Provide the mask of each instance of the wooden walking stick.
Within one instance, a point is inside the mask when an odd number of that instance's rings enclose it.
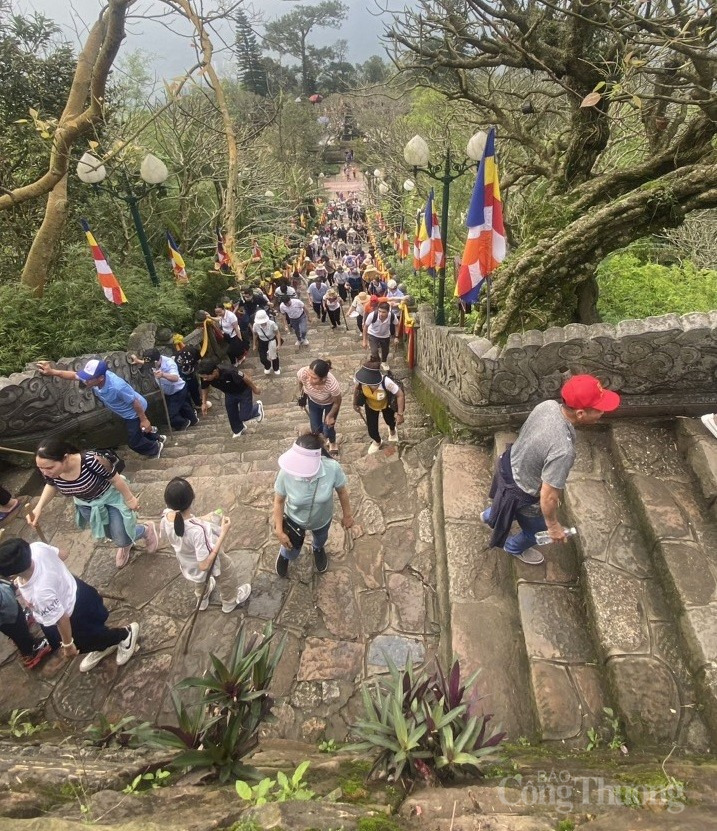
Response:
[[[343,306],[343,302],[340,307],[346,328],[347,332],[349,331],[349,327],[347,321],[346,315]]]
[[[33,527],[39,539],[43,543],[47,545],[48,541],[43,532],[40,526],[39,521],[35,521],[33,525],[34,517],[34,513],[31,509],[31,505],[29,502],[24,506],[28,512],[26,515],[26,522]]]

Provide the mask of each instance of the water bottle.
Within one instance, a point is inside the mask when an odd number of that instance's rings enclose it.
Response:
[[[537,545],[544,545],[551,544],[553,541],[548,531],[547,530],[536,533],[535,538]],[[576,527],[562,528],[566,537],[574,536],[577,532]]]

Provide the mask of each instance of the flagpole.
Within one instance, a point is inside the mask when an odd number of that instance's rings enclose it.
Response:
[[[490,290],[492,281],[490,277],[486,277],[486,336],[489,341],[490,339],[491,306],[490,304],[491,294]]]

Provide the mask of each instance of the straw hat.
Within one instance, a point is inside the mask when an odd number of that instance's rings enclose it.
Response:
[[[369,299],[369,295],[366,291],[362,291],[357,295],[357,299],[362,303],[366,303]]]

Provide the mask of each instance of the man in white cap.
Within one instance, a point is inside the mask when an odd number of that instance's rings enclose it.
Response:
[[[252,329],[254,349],[258,352],[259,358],[264,368],[264,375],[273,373],[280,376],[280,365],[278,350],[282,342],[281,335],[277,323],[270,319],[266,311],[260,310],[256,312]]]
[[[44,375],[82,382],[105,406],[124,420],[127,433],[127,441],[130,448],[141,455],[151,458],[159,458],[166,437],[153,430],[150,422],[146,415],[147,401],[124,380],[109,370],[106,362],[98,359],[92,359],[78,372],[53,368],[50,361],[37,361],[38,370]]]
[[[395,279],[389,279],[387,283],[387,290],[384,299],[386,300],[394,307],[398,306],[405,295],[403,291],[398,287]]]
[[[312,304],[315,313],[318,319],[322,322],[326,322],[326,310],[323,305],[323,300],[325,295],[328,290],[328,285],[324,283],[322,277],[315,272],[311,272],[308,276],[312,281],[308,287],[308,294]]]

